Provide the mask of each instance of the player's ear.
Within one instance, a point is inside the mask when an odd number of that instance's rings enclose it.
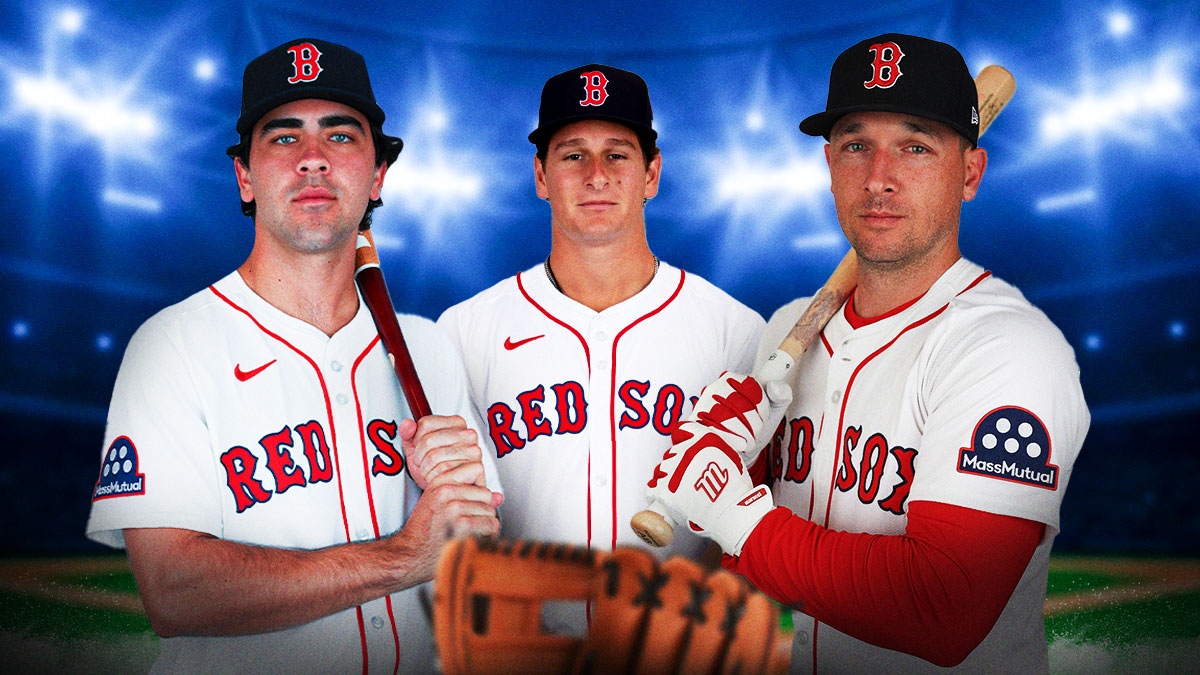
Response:
[[[977,148],[967,149],[964,154],[965,172],[964,171],[963,201],[971,201],[976,194],[987,166],[987,154],[985,149],[978,147]]]
[[[646,183],[644,197],[648,199],[655,197],[659,189],[659,184],[662,164],[661,153],[657,153],[647,166]]]
[[[239,191],[242,202],[247,203],[254,201],[253,189],[249,170],[242,161],[240,157],[234,157],[233,160],[236,178]]]
[[[549,201],[549,195],[546,181],[544,163],[540,158],[535,155],[533,159],[535,180],[535,187],[538,198]]]
[[[372,189],[369,198],[373,201],[380,199],[385,176],[389,165],[385,162],[376,168],[372,184]]]

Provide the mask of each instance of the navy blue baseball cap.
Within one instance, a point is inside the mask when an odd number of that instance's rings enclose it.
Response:
[[[544,85],[541,96],[538,127],[528,135],[528,140],[538,146],[546,143],[558,128],[573,122],[588,119],[608,120],[625,125],[634,131],[645,148],[653,147],[658,134],[652,127],[653,115],[646,82],[639,76],[629,71],[602,64],[587,64],[553,76]]]
[[[908,114],[944,123],[964,136],[975,146],[979,135],[978,97],[975,83],[961,54],[949,44],[911,35],[889,33],[862,41],[844,51],[835,61],[831,69],[826,111],[805,118],[798,127],[807,135],[828,137],[833,126],[845,114],[860,111],[881,111]]]
[[[370,83],[365,61],[361,55],[345,46],[314,38],[301,38],[289,41],[268,51],[251,61],[244,69],[241,111],[236,128],[239,135],[246,135],[264,114],[285,103],[310,98],[329,100],[345,104],[359,111],[372,123],[381,127],[386,115],[377,103]]]

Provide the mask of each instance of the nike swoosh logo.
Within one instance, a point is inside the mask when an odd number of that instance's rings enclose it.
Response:
[[[237,380],[244,382],[257,375],[276,362],[276,360],[271,360],[271,361],[259,367],[249,371],[242,371],[240,364],[235,364],[234,375]]]
[[[523,345],[538,339],[544,337],[544,334],[531,337],[514,342],[511,337],[506,338],[504,345],[504,349],[511,351]]]

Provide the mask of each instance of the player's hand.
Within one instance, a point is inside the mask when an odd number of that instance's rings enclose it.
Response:
[[[485,487],[471,484],[441,482],[432,486],[421,494],[402,529],[391,537],[389,543],[396,547],[395,553],[396,559],[405,561],[405,566],[413,576],[410,580],[418,583],[432,579],[440,555],[445,544],[453,539],[472,536],[497,537],[500,526],[496,508],[503,502],[503,496]]]
[[[665,453],[663,459],[655,469],[646,491],[647,500],[660,504],[677,522],[687,522],[692,530],[713,539],[730,555],[739,555],[746,538],[758,523],[774,506],[771,493],[766,486],[756,486],[746,471],[736,447],[745,447],[752,439],[755,432],[735,416],[711,427],[691,418],[682,422],[673,434],[674,445]]]
[[[731,438],[731,447],[741,456],[743,467],[751,467],[778,427],[792,400],[791,388],[783,381],[761,384],[753,377],[725,371],[716,381],[702,389],[699,398],[687,420],[696,422],[717,430],[727,429],[734,432],[738,438]]]
[[[462,417],[429,415],[417,421],[406,419],[401,421],[398,431],[407,464],[407,469],[419,488],[424,490],[444,482],[458,483],[485,486],[485,478],[482,460],[482,453],[476,432],[468,426]]]

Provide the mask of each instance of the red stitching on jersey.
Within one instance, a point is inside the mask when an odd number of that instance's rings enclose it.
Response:
[[[525,287],[522,280],[522,273],[517,273],[516,278],[518,289],[525,299],[548,319],[562,327],[576,337],[583,349],[589,380],[591,371],[590,356],[590,351],[586,341],[581,334],[568,324],[554,316],[534,300]],[[587,544],[590,548],[592,541],[592,525],[591,503],[590,458],[589,454],[588,467],[587,512]]]
[[[853,384],[857,377],[865,366],[888,349],[906,333],[930,321],[940,315],[950,306],[949,302],[935,311],[903,328],[888,342],[864,359],[855,369],[846,383],[840,404],[838,423],[836,429],[834,462],[824,519],[822,525],[828,527],[831,511],[832,499],[835,489],[836,479],[842,453],[842,445],[844,440],[843,427],[845,420],[845,413]]]
[[[223,294],[213,285],[208,289],[232,308],[246,316],[259,330],[294,352],[311,365],[316,376],[325,400],[327,418],[329,422],[331,452],[335,465],[335,472],[337,476],[339,503],[343,520],[344,533],[348,544],[351,540],[343,488],[336,426],[333,425],[332,404],[327,387],[320,369],[312,358],[282,337],[269,330],[252,315],[250,311],[242,307]],[[367,668],[367,640],[361,606],[356,608],[358,617],[364,672]]]
[[[661,305],[635,320],[620,331],[614,336],[611,351],[610,411],[611,480],[612,520],[612,535],[611,548],[615,548],[618,529],[617,516],[617,431],[618,427],[615,414],[617,346],[622,336],[643,321],[661,312],[679,296],[684,285],[686,274],[684,270],[679,270],[680,274],[679,281],[675,290]]]

